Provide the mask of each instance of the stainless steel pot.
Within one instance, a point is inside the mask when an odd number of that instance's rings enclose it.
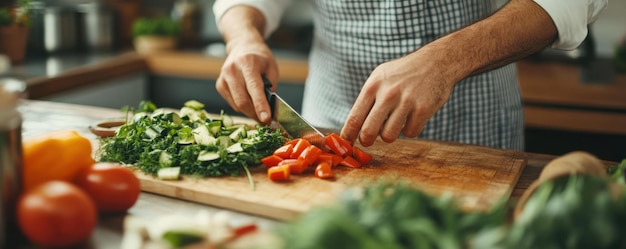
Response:
[[[81,40],[83,41],[86,48],[94,50],[105,50],[114,48],[116,39],[115,38],[116,31],[115,30],[115,21],[116,19],[113,11],[104,5],[97,3],[86,3],[84,4],[80,4],[77,9],[79,14],[81,34],[82,36]]]
[[[76,12],[69,8],[61,7],[47,7],[44,11],[44,42],[46,51],[51,53],[69,50],[77,48]]]

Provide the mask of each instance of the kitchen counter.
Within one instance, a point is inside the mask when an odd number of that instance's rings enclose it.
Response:
[[[93,123],[102,119],[118,117],[122,114],[118,110],[89,106],[58,103],[34,100],[23,100],[18,107],[24,117],[23,130],[23,136],[28,137],[50,131],[64,129],[75,129],[81,134],[91,139],[95,146],[97,142],[97,137],[89,132],[88,126]],[[101,216],[96,229],[85,247],[90,248],[119,248],[123,233],[123,220],[128,215],[144,218],[148,218],[175,213],[186,215],[193,215],[202,210],[213,212],[221,210],[220,208],[195,203],[149,193],[142,192],[137,203],[125,214]],[[511,195],[510,201],[514,203],[538,176],[544,166],[556,156],[531,153],[524,153],[527,159],[527,163]],[[234,219],[256,222],[264,229],[268,229],[279,224],[278,221],[228,210]],[[32,248],[32,246],[23,244],[17,248]],[[617,164],[614,162],[606,162],[607,166]]]

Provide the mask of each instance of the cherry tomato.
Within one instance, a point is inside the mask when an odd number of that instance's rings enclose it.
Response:
[[[81,172],[75,180],[76,184],[87,192],[88,195],[92,197],[100,213],[105,213],[124,212],[134,205],[138,198],[140,193],[140,184],[138,179],[131,170],[115,163],[101,163],[94,163],[91,167]]]
[[[22,231],[29,240],[38,245],[46,247],[67,247],[77,245],[85,240],[89,237],[96,225],[97,221],[97,209],[92,199],[82,190],[76,186],[68,182],[57,180],[53,180],[38,185],[22,195],[18,202],[17,211],[17,215],[18,223]]]

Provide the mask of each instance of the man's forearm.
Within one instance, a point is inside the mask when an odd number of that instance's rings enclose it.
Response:
[[[259,11],[252,7],[243,5],[239,6],[236,6],[228,10],[222,17],[218,24],[218,27],[227,46],[227,52],[230,52],[232,45],[232,41],[248,42],[249,41],[260,42],[264,41],[263,35],[266,24],[264,15]]]
[[[457,82],[470,75],[503,66],[532,54],[551,44],[557,38],[557,30],[549,15],[538,5],[530,0],[513,0],[490,17],[441,38],[423,47],[424,51],[432,54],[446,71],[450,78],[451,82]]]

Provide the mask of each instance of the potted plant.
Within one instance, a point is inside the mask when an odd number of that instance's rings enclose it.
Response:
[[[28,28],[30,25],[30,18],[28,14],[28,8],[30,0],[18,0],[16,4],[8,7],[4,7],[0,8],[0,54],[4,54],[7,55],[12,63],[21,63],[25,54],[28,32]]]
[[[139,53],[148,53],[157,51],[170,50],[176,48],[177,40],[180,30],[179,23],[168,17],[160,17],[158,18],[140,18],[134,21],[132,30],[133,32],[135,48]]]

